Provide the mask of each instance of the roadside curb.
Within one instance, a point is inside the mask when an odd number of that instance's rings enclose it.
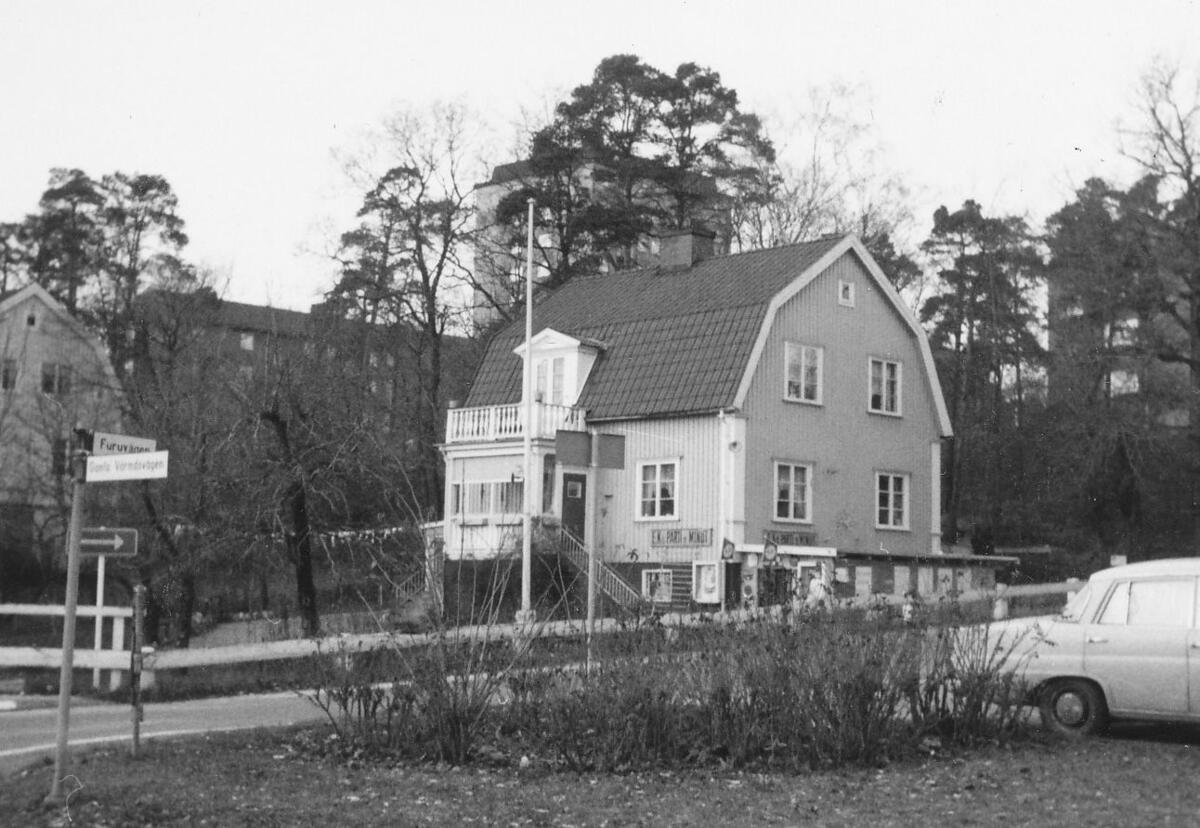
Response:
[[[26,695],[10,695],[0,694],[0,713],[36,709],[44,709],[56,707],[58,703],[58,696]],[[72,708],[86,705],[103,704],[98,700],[82,697],[73,697],[71,703]]]

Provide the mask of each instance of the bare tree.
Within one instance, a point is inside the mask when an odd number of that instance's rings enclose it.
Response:
[[[440,459],[435,447],[442,433],[445,401],[443,383],[447,368],[447,337],[467,329],[467,313],[472,287],[469,253],[473,239],[474,215],[470,187],[472,176],[469,116],[461,106],[437,105],[426,111],[405,110],[388,118],[372,155],[353,160],[349,168],[366,187],[356,226],[342,235],[338,261],[342,273],[329,295],[353,320],[405,329],[398,339],[407,349],[406,363],[414,369],[417,386],[414,447],[420,459],[413,478],[425,509],[439,513],[442,493]]]
[[[837,85],[826,88],[812,88],[799,116],[788,122],[776,122],[769,127],[778,150],[774,160],[760,159],[749,185],[738,192],[733,202],[734,241],[738,249],[751,250],[811,240],[826,234],[853,232],[859,236],[901,288],[917,287],[921,272],[904,251],[914,222],[908,204],[909,192],[899,176],[882,164],[883,146],[868,116],[872,103],[863,88]]]
[[[1158,188],[1158,201],[1144,216],[1151,229],[1153,255],[1161,282],[1159,319],[1173,323],[1175,335],[1161,338],[1158,359],[1185,367],[1189,385],[1190,482],[1194,535],[1200,537],[1200,424],[1200,75],[1184,76],[1178,67],[1159,61],[1142,78],[1139,123],[1125,132],[1129,145],[1125,152],[1139,163]]]

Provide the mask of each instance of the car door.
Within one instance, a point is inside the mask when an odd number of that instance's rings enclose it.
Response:
[[[1121,579],[1114,583],[1098,616],[1086,628],[1084,638],[1084,670],[1105,688],[1109,709],[1114,712],[1186,715],[1189,709],[1188,664],[1195,606],[1195,577]]]
[[[1200,579],[1196,586],[1196,602],[1194,610],[1192,627],[1188,634],[1188,676],[1189,708],[1192,716],[1200,716]]]

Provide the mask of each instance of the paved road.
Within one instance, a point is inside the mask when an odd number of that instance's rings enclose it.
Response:
[[[324,715],[310,700],[289,692],[186,701],[145,704],[141,732],[143,739],[217,731],[282,726],[324,719]],[[46,757],[52,758],[55,750],[57,727],[57,706],[51,704],[34,709],[0,710],[0,778]],[[68,739],[76,752],[81,747],[109,742],[131,743],[131,709],[128,705],[100,704],[78,701],[72,707]]]

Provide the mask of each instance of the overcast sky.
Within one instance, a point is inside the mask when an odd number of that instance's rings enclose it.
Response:
[[[5,80],[0,130],[0,220],[16,220],[35,209],[52,167],[79,167],[95,177],[114,171],[164,174],[176,190],[189,235],[188,257],[229,276],[228,298],[305,309],[333,282],[333,270],[319,253],[348,223],[353,204],[332,152],[352,147],[394,107],[449,98],[478,109],[493,127],[503,163],[522,109],[536,109],[587,78],[603,56],[631,52],[665,71],[690,60],[717,70],[750,110],[786,119],[806,103],[809,88],[847,82],[870,90],[869,118],[886,151],[883,162],[910,187],[922,238],[934,207],[974,198],[989,212],[1017,212],[1037,222],[1065,202],[1090,174],[1125,182],[1131,173],[1118,151],[1117,121],[1133,118],[1138,78],[1158,56],[1200,73],[1200,2],[1169,0],[1066,2],[805,2],[644,0],[484,2],[251,2],[69,2],[6,0],[0,6],[0,76]]]

